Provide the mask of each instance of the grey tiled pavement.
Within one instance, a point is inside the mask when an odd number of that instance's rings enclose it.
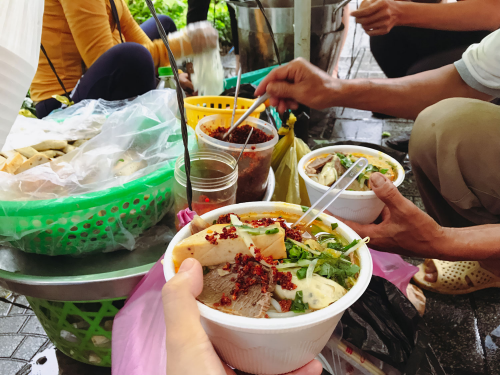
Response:
[[[474,375],[479,374],[500,375],[500,289],[489,289],[463,296],[445,296],[425,291],[427,302],[425,320],[432,333],[431,343],[447,374],[452,375]],[[110,374],[110,370],[81,364],[55,351],[43,331],[32,311],[10,305],[0,301],[0,375],[55,375],[59,374],[78,375]],[[338,141],[352,140],[384,145],[387,139],[382,139],[382,132],[387,131],[396,136],[411,130],[412,122],[401,119],[389,119],[381,120],[373,117],[370,112],[344,108],[334,108],[327,111],[312,113],[309,143],[311,147]],[[354,41],[354,24],[351,23],[347,42],[341,57],[340,68],[340,77],[345,78],[350,70],[349,78],[379,78],[384,76],[371,55],[367,36],[358,27]],[[406,197],[423,209],[423,206],[411,173],[409,173],[400,189]],[[21,296],[12,296],[8,299],[27,306],[27,300]],[[415,265],[422,262],[418,259],[406,259]],[[232,65],[228,57],[223,64]],[[227,70],[234,73],[234,69]]]
[[[12,375],[25,370],[31,367],[31,362],[37,353],[45,349],[46,345],[52,346],[38,320],[31,310],[19,307],[0,301],[0,375]],[[9,295],[0,288],[0,297],[6,297],[10,301],[21,305],[28,306],[28,302],[24,296]]]

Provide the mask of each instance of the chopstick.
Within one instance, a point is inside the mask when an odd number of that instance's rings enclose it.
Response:
[[[222,139],[225,140],[232,132],[238,126],[244,121],[262,104],[268,99],[269,99],[269,95],[267,93],[262,96],[258,98],[246,112],[240,118],[237,122],[233,124],[223,136]]]
[[[241,66],[238,72],[236,89],[235,90],[235,94],[234,103],[231,121],[231,128],[234,123],[235,114],[237,106],[237,101],[239,93],[242,73]]]

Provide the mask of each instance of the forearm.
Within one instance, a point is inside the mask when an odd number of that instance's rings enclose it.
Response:
[[[374,79],[332,80],[331,99],[331,106],[348,107],[382,113],[402,118],[415,119],[422,110],[444,99],[454,97],[462,97],[489,100],[489,96],[473,89],[464,82],[453,65],[449,65],[442,68],[397,79]]]
[[[493,260],[500,260],[500,225],[495,224],[483,225],[464,228],[444,228],[445,235],[433,245],[435,254],[430,257],[449,261],[466,260],[478,261]]]
[[[397,9],[398,17],[397,25],[441,30],[460,31],[488,30],[493,31],[500,27],[500,0],[466,0],[454,3],[428,4],[399,1],[395,4]]]

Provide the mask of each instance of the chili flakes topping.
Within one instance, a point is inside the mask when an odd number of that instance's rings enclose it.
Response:
[[[284,300],[279,301],[279,304],[283,313],[288,312],[289,312],[293,301],[291,300],[284,299]]]

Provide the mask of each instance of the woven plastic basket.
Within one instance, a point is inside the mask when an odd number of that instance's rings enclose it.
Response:
[[[57,199],[21,202],[0,201],[0,240],[8,241],[12,246],[29,253],[56,255],[79,254],[114,250],[128,244],[146,230],[157,224],[172,207],[173,200],[171,190],[173,185],[174,161],[150,174],[121,186],[83,195]]]
[[[113,319],[124,304],[125,298],[118,299],[83,302],[56,302],[31,297],[27,297],[28,301],[52,343],[62,352],[73,359],[89,364],[106,367],[111,367],[111,334]]]
[[[220,115],[231,118],[233,110],[234,101],[234,97],[210,96],[205,96],[203,97],[192,97],[184,99],[188,125],[190,125],[194,130],[200,119],[202,119],[207,116],[216,115]],[[235,116],[237,118],[244,114],[246,111],[256,101],[243,98],[237,98],[237,108]],[[265,105],[261,104],[252,114],[251,117],[259,118],[261,112],[265,111]]]

